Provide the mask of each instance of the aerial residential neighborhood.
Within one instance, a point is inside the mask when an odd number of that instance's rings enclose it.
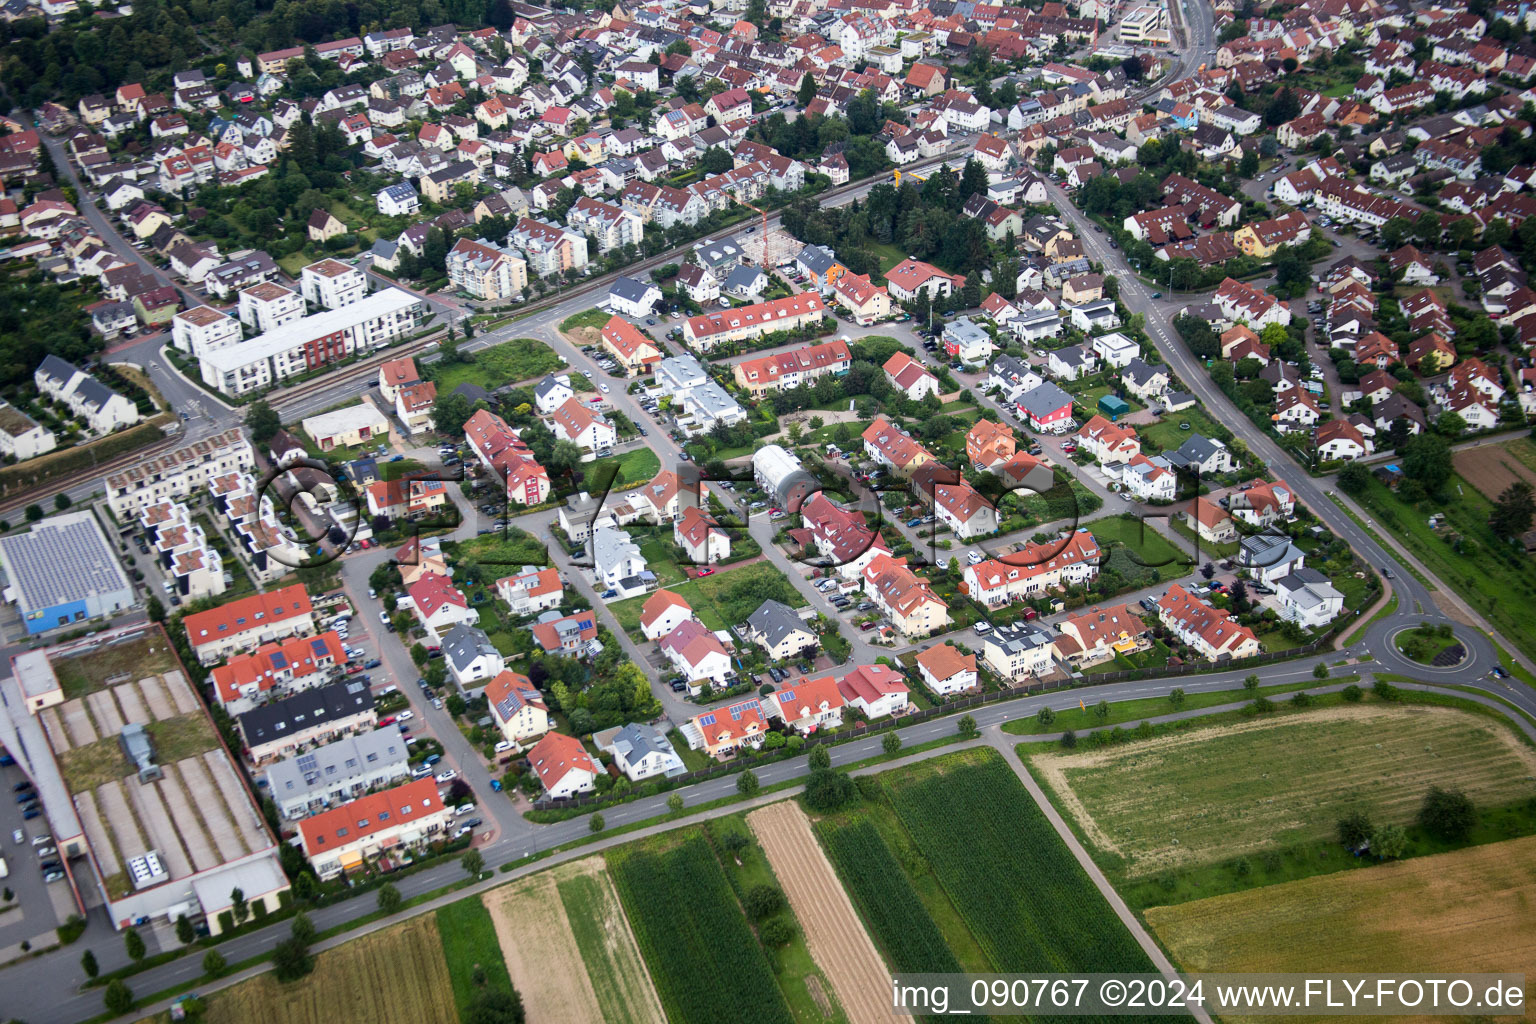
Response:
[[[1478,1013],[1519,1015],[1536,944],[1529,866],[1536,856],[1536,379],[1536,16],[1519,4],[1384,0],[1038,2],[1015,6],[931,0],[378,7],[13,3],[3,9],[0,202],[0,770],[0,954],[7,1019],[36,1024],[148,1020],[325,1024],[829,1022],[982,1013],[975,976],[1328,977],[1502,975]],[[1466,1015],[1439,992],[1430,1006],[1385,1000],[1373,1013]],[[1202,1020],[1246,1017],[1250,1005],[1221,994],[1189,1013]],[[894,980],[921,974],[957,979],[941,991]]]

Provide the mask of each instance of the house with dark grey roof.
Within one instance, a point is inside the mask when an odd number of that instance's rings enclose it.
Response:
[[[777,600],[766,600],[747,620],[747,639],[764,648],[772,660],[784,660],[794,657],[806,649],[815,647],[816,638],[797,612]]]
[[[1237,470],[1237,463],[1228,447],[1222,441],[1193,433],[1178,449],[1165,455],[1173,469],[1211,474],[1230,472]]]
[[[541,416],[550,416],[575,394],[568,374],[549,374],[534,387],[535,404],[538,412]]]
[[[761,297],[768,287],[768,279],[761,269],[753,265],[744,264],[734,267],[726,277],[721,290],[733,297],[754,301]]]
[[[626,276],[619,276],[610,286],[608,294],[608,304],[615,312],[636,318],[642,318],[650,315],[656,305],[662,298],[662,293],[656,285],[648,281],[642,281]]]
[[[1164,367],[1151,365],[1138,357],[1131,360],[1120,372],[1121,380],[1129,391],[1143,401],[1147,401],[1167,390],[1169,382],[1168,372]]]
[[[236,717],[236,726],[247,748],[251,763],[259,765],[294,754],[308,747],[373,728],[377,717],[369,686],[355,679],[302,691],[284,699],[259,706]]]
[[[391,727],[342,738],[272,764],[266,771],[267,790],[284,819],[293,820],[354,798],[372,789],[405,777],[410,773],[409,749],[402,734]]]
[[[442,634],[441,647],[444,659],[461,693],[467,698],[478,696],[484,689],[484,683],[501,672],[505,667],[504,658],[483,630],[459,623]]]
[[[64,405],[94,433],[103,434],[137,423],[141,417],[136,404],[64,360],[49,354],[34,373],[34,381],[39,391]]]
[[[617,729],[594,734],[593,738],[600,751],[610,753],[616,766],[635,782],[658,776],[672,776],[683,774],[686,769],[680,757],[662,731],[649,723],[630,723]]]

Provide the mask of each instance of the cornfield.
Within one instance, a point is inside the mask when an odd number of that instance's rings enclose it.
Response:
[[[882,777],[898,816],[994,966],[1000,972],[1126,972],[1154,970],[1148,958],[1120,922],[1006,764],[990,751],[977,751]]]
[[[824,820],[815,826],[819,838],[858,911],[895,972],[963,973],[962,969],[899,864],[874,826],[864,820],[845,824]]]
[[[608,853],[610,872],[669,1020],[674,1024],[733,1024],[744,1020],[769,1024],[792,1024],[792,1018],[760,944],[750,929],[715,854],[698,831],[690,831],[682,841],[664,850],[638,844]]]

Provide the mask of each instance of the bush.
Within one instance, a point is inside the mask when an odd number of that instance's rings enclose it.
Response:
[[[1077,738],[1074,730],[1067,730],[1060,738],[1060,745],[1066,749],[1074,749],[1077,745]]]
[[[1418,816],[1418,823],[1429,833],[1447,842],[1460,842],[1468,838],[1476,822],[1476,811],[1470,799],[1460,790],[1447,790],[1434,785],[1426,795]]]
[[[514,991],[510,992],[495,988],[486,988],[479,993],[464,1011],[461,1018],[463,1024],[524,1024],[525,1012],[518,994]]]
[[[1378,698],[1384,701],[1396,701],[1401,699],[1401,690],[1385,680],[1377,680],[1372,687],[1373,694]]]
[[[776,917],[763,923],[759,930],[759,936],[764,944],[773,948],[778,948],[788,944],[795,936],[795,927],[783,917]]]
[[[217,949],[207,951],[202,960],[202,969],[204,974],[211,978],[221,977],[227,968],[226,959]]]
[[[1361,687],[1356,684],[1348,684],[1341,693],[1346,702],[1357,703],[1362,700],[1364,692]]]
[[[1347,848],[1354,849],[1369,841],[1373,831],[1373,826],[1367,814],[1359,810],[1355,810],[1340,818],[1336,827],[1337,835],[1341,844]]]
[[[812,770],[806,786],[805,793],[805,801],[808,808],[817,813],[826,813],[841,807],[855,796],[856,790],[851,778],[846,773],[825,769]]]
[[[57,928],[58,939],[61,945],[68,945],[77,940],[85,930],[87,923],[85,919],[77,914],[71,914],[69,918]]]
[[[291,982],[303,977],[312,972],[314,965],[314,957],[309,951],[308,945],[296,938],[289,938],[278,943],[273,952],[274,976],[281,982]]]
[[[786,900],[782,891],[774,885],[764,883],[755,886],[746,893],[743,904],[749,918],[755,921],[760,921],[779,913],[786,905]]]
[[[104,1002],[107,1009],[114,1015],[121,1015],[127,1013],[134,1006],[134,998],[130,989],[122,979],[113,979],[108,985],[104,994]]]
[[[957,727],[959,735],[966,739],[975,739],[979,734],[979,730],[975,719],[972,715],[968,714],[961,717],[957,723]]]

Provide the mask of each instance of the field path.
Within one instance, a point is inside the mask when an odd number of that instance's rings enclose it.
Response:
[[[893,1017],[888,999],[892,979],[833,868],[812,833],[810,822],[796,802],[787,800],[749,813],[746,819],[760,842],[799,922],[803,928],[809,952],[827,976],[850,1024],[882,1024]]]
[[[593,1024],[604,1019],[556,887],[554,874],[546,872],[530,877],[525,883],[503,887],[484,895],[512,981],[525,1006],[528,1020],[542,1024]]]
[[[986,730],[987,742],[1001,754],[1074,857],[1083,868],[1118,917],[1152,961],[1157,970],[1167,976],[1176,975],[1176,969],[1168,957],[1112,886],[1016,754],[1014,738],[994,726]],[[1190,1011],[1200,1024],[1214,1024],[1209,1014],[1204,1008],[1196,1008]]]

